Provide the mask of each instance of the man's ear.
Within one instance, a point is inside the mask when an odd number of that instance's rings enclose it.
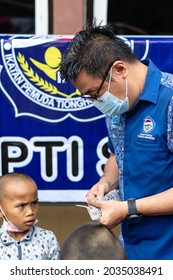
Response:
[[[116,75],[122,75],[124,79],[125,78],[126,78],[128,73],[128,69],[126,64],[122,61],[115,61],[112,66],[112,73],[114,73]]]

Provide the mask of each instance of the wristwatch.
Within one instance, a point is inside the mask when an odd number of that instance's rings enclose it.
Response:
[[[142,215],[142,214],[137,211],[136,204],[136,200],[135,198],[131,198],[127,200],[128,206],[128,213],[127,218],[129,222],[133,223],[137,223],[141,221]]]

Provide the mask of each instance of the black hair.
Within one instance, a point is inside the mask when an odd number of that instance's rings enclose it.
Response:
[[[69,235],[67,239],[63,243],[61,249],[60,256],[60,260],[104,260],[123,260],[127,258],[124,248],[120,241],[113,232],[113,231],[106,226],[96,221],[91,221],[80,226]]]
[[[125,61],[129,63],[134,63],[137,59],[133,53],[130,47],[124,39],[117,36],[115,32],[115,27],[109,23],[104,25],[93,23],[85,26],[83,30],[79,31],[74,37],[67,48],[62,58],[59,69],[61,74],[62,78],[69,81],[74,82],[78,74],[83,70],[88,74],[92,76],[103,78],[108,68],[112,65],[114,61],[120,60]]]

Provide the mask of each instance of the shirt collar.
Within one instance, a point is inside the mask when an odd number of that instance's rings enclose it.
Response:
[[[1,227],[0,235],[1,243],[2,241],[3,245],[7,245],[17,242],[19,242],[19,241],[17,241],[8,234],[3,228],[4,227]],[[21,243],[23,241],[27,241],[31,240],[33,234],[35,229],[34,225],[33,228],[32,226],[29,230],[23,237],[20,241]]]
[[[158,97],[158,93],[161,82],[161,72],[157,67],[150,59],[145,59],[147,60],[140,61],[144,64],[148,66],[148,69],[145,82],[144,87],[139,98],[139,100],[144,100],[149,101],[155,104],[157,104]]]

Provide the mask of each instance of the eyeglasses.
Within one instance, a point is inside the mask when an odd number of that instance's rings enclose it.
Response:
[[[85,94],[81,94],[81,97],[85,99],[87,99],[91,101],[97,100],[97,99],[99,96],[100,91],[108,75],[110,68],[112,65],[112,63],[110,67],[109,65],[109,68],[108,68],[104,77],[95,95],[94,96],[90,96],[90,95],[83,93]]]

